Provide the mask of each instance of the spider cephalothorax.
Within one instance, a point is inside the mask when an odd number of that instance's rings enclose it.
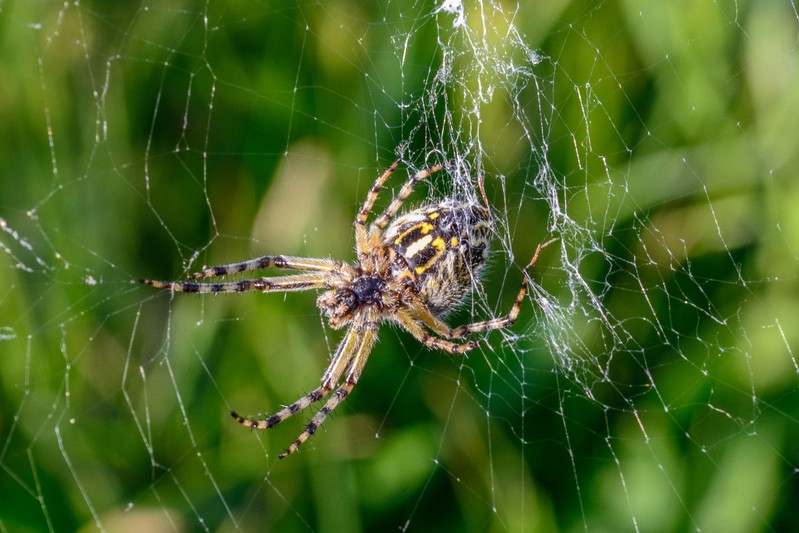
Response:
[[[367,274],[356,271],[355,277],[350,281],[345,281],[342,287],[324,292],[317,300],[317,306],[327,315],[329,324],[336,329],[340,328],[345,325],[351,320],[354,313],[366,306],[374,306],[378,312],[384,309],[384,294],[387,284],[387,280],[384,276]]]
[[[489,209],[476,204],[448,201],[416,209],[396,218],[399,210],[417,183],[443,168],[439,165],[418,172],[409,179],[382,214],[367,226],[366,222],[380,190],[399,164],[398,160],[375,181],[355,220],[357,263],[353,264],[327,259],[280,256],[266,256],[243,262],[207,268],[189,277],[194,280],[272,267],[300,272],[293,275],[218,283],[141,281],[145,284],[178,292],[208,293],[243,292],[247,291],[280,292],[326,289],[317,299],[317,305],[326,315],[331,328],[349,326],[317,388],[283,409],[264,419],[245,418],[233,412],[233,417],[243,425],[261,429],[272,427],[335,391],[312,419],[304,431],[279,457],[292,453],[313,434],[326,417],[352,390],[359,378],[376,339],[379,323],[386,320],[398,324],[426,346],[454,353],[463,353],[476,347],[476,341],[454,342],[473,333],[508,327],[516,321],[527,287],[526,275],[511,309],[506,316],[468,324],[453,329],[441,319],[459,305],[473,288],[487,257],[491,234]],[[540,245],[528,266],[534,263],[540,250]]]

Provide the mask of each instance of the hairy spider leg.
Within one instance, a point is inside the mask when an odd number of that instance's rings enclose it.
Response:
[[[302,291],[330,287],[330,276],[325,273],[313,273],[309,274],[300,274],[288,276],[280,276],[250,280],[244,280],[215,283],[197,283],[174,281],[162,281],[147,279],[139,280],[144,284],[163,289],[167,289],[174,292],[195,293],[199,294],[238,293],[251,291],[272,292],[287,292]]]
[[[368,233],[366,227],[366,222],[382,187],[400,164],[401,159],[397,159],[373,184],[356,218],[355,226],[356,234],[356,246],[360,263],[364,263],[370,247],[370,242],[377,241],[381,232],[386,226],[391,218],[395,215],[412,192],[417,184],[431,175],[443,169],[442,165],[436,165],[428,169],[421,170],[407,180],[399,192],[395,195],[387,209],[373,222]]]
[[[400,164],[401,159],[396,159],[391,166],[378,177],[372,185],[363,204],[356,217],[355,222],[355,229],[356,249],[358,256],[358,261],[362,265],[367,261],[369,246],[369,238],[366,226],[366,222],[382,187]]]
[[[395,216],[405,201],[410,195],[418,183],[424,180],[431,175],[442,170],[444,165],[438,164],[428,169],[424,169],[418,172],[409,179],[395,196],[390,204],[386,209],[372,224],[372,228],[378,228],[383,231],[390,220]]]
[[[346,370],[347,374],[345,385],[341,386],[313,418],[304,431],[287,450],[280,454],[278,458],[283,458],[292,453],[315,432],[327,416],[349,393],[356,383],[377,336],[377,323],[372,310],[359,314],[347,332],[323,377],[321,386],[280,411],[262,420],[251,419],[240,416],[235,411],[231,411],[232,417],[241,424],[256,429],[269,429],[325,397],[340,381]]]
[[[341,263],[332,259],[310,258],[278,255],[276,256],[265,256],[241,262],[209,267],[187,276],[191,279],[202,279],[202,278],[223,276],[253,270],[264,269],[272,267],[276,268],[302,271],[329,272],[337,270]]]
[[[396,312],[394,318],[397,324],[401,326],[412,335],[420,342],[432,349],[440,349],[455,354],[462,354],[477,347],[478,342],[472,341],[462,344],[455,343],[429,334],[419,322],[412,311],[401,309]]]
[[[353,390],[363,370],[377,337],[378,322],[374,310],[370,308],[358,315],[357,322],[350,328],[359,330],[360,343],[349,364],[347,376],[344,383],[333,393],[325,404],[314,416],[303,432],[287,449],[278,456],[281,459],[293,453],[307,440],[312,436],[327,417]]]
[[[484,321],[467,324],[448,330],[452,338],[459,338],[473,333],[507,328],[514,324],[518,318],[523,300],[528,288],[529,276],[527,270],[534,265],[537,260],[542,249],[555,241],[557,239],[552,239],[544,243],[538,245],[530,261],[523,269],[523,277],[520,289],[514,302],[508,314],[503,317],[494,318]]]
[[[293,453],[306,441],[312,436],[327,417],[349,394],[353,389],[356,383],[348,381],[336,390],[321,409],[315,414],[311,421],[297,439],[285,450],[278,455],[278,459],[282,459]]]
[[[363,204],[356,217],[356,225],[365,226],[369,214],[383,186],[388,179],[398,167],[401,162],[401,159],[397,159],[389,167],[386,171],[375,180]]]

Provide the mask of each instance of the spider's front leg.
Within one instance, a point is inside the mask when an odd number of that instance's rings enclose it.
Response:
[[[301,273],[285,276],[264,277],[257,279],[245,279],[237,281],[217,282],[173,281],[162,281],[150,279],[140,279],[141,283],[158,288],[170,290],[174,292],[199,293],[238,293],[251,291],[270,292],[291,292],[325,288],[330,288],[355,275],[353,265],[329,259],[307,258],[283,256],[266,256],[248,261],[212,267],[191,275],[190,279],[197,280],[209,277],[228,275],[271,266],[277,268],[300,271]]]
[[[339,381],[357,345],[358,337],[356,330],[349,329],[339,345],[323,377],[321,386],[300,398],[283,409],[263,419],[256,419],[243,417],[231,410],[231,415],[242,425],[256,429],[267,429],[273,427],[325,397]]]
[[[277,255],[278,256],[264,256],[242,262],[213,266],[187,276],[195,280],[210,277],[219,277],[254,270],[270,268],[275,268],[302,271],[323,272],[332,272],[337,270],[341,267],[341,263],[330,259],[301,257]]]
[[[175,281],[162,281],[147,279],[140,280],[141,283],[152,286],[156,288],[167,289],[174,292],[178,292],[202,294],[239,293],[252,291],[269,292],[293,292],[324,288],[328,287],[328,274],[319,273],[284,276],[268,277],[253,280],[249,279],[228,282],[208,283],[199,283]]]

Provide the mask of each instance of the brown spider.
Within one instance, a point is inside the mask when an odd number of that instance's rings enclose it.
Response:
[[[441,165],[419,171],[406,182],[383,213],[367,226],[367,218],[385,182],[400,164],[398,159],[374,182],[355,220],[355,234],[358,263],[352,264],[329,259],[282,256],[266,256],[239,263],[210,267],[191,275],[191,281],[271,267],[302,272],[297,274],[217,283],[141,280],[145,284],[178,292],[202,293],[281,292],[328,289],[317,298],[317,306],[325,313],[332,328],[349,326],[317,388],[276,413],[264,419],[245,418],[231,411],[233,418],[243,425],[259,429],[271,428],[335,391],[295,441],[278,457],[283,458],[292,453],[316,431],[326,418],[355,387],[377,338],[378,326],[384,320],[394,321],[426,346],[460,354],[477,347],[477,341],[452,342],[473,333],[509,327],[516,321],[527,287],[527,272],[508,315],[452,328],[440,318],[458,306],[472,289],[486,260],[491,236],[490,213],[486,207],[450,200],[411,211],[393,219],[418,182],[443,169]],[[526,268],[534,264],[541,249],[550,242],[539,246]]]

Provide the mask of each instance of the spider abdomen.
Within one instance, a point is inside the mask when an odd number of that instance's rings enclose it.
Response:
[[[434,315],[443,315],[461,303],[473,286],[487,257],[491,234],[491,228],[488,209],[478,205],[452,202],[451,201],[414,210],[396,219],[386,230],[383,236],[383,244],[393,250],[398,257],[396,269],[409,270],[416,281],[421,299]]]

